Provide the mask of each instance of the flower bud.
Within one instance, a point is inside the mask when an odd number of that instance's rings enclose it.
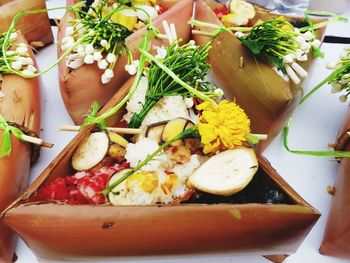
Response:
[[[84,58],[84,63],[87,64],[93,64],[94,63],[94,59],[93,55],[89,54],[87,54]]]
[[[73,27],[67,27],[65,31],[65,35],[68,36],[70,36],[74,34],[74,30]]]
[[[305,39],[305,40],[309,41],[313,39],[315,38],[313,37],[315,37],[313,33],[309,31],[306,31],[303,35]]]
[[[101,59],[103,60],[98,61],[98,67],[101,69],[106,69],[108,65],[108,63],[105,59]]]
[[[22,63],[19,61],[15,61],[11,63],[11,68],[18,71],[19,70],[22,68]]]
[[[344,101],[345,103],[347,99],[347,95],[342,95],[339,97],[339,101],[344,103]]]
[[[114,54],[110,53],[109,53],[106,58],[107,62],[112,63],[116,61],[116,56]]]
[[[332,94],[337,93],[341,91],[342,91],[343,87],[340,83],[336,82],[334,82],[330,85],[332,86],[331,91]]]
[[[85,53],[88,54],[93,54],[95,50],[92,44],[87,44],[89,45],[86,45],[85,49]]]

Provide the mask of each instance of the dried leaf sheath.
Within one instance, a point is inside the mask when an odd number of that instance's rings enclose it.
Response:
[[[349,175],[350,171],[350,158],[344,158],[340,160],[340,162],[335,187],[335,194],[333,198],[325,232],[320,249],[321,254],[345,258],[350,259],[350,234],[348,230],[350,222],[350,194],[349,190],[350,184],[350,179]],[[335,149],[336,150],[344,151],[345,150],[350,151],[350,137],[348,133],[350,130],[350,110],[348,109],[343,126],[340,131]]]
[[[102,84],[100,78],[103,71],[99,69],[96,63],[89,65],[85,64],[77,69],[72,71],[67,68],[64,61],[59,64],[59,77],[61,93],[66,107],[73,120],[77,124],[81,124],[84,115],[88,110],[93,101],[98,101],[101,105],[105,104],[130,76],[125,70],[125,66],[127,63],[127,59],[124,53],[117,61],[114,70],[114,77],[108,84]],[[164,19],[171,23],[176,23],[178,35],[186,42],[190,39],[189,25],[185,22],[191,17],[193,0],[184,0],[158,17],[153,21],[155,26],[159,28],[162,33],[164,33],[161,24]],[[139,57],[138,47],[147,28],[142,28],[128,37],[125,41],[135,60]],[[72,19],[72,13],[67,13],[60,23],[58,35],[58,42],[61,43],[64,36],[64,32],[68,25],[67,20]],[[156,45],[160,46],[163,42],[159,40],[153,40],[151,46]],[[58,48],[58,55],[61,56],[61,49],[59,43]]]
[[[4,95],[0,101],[0,114],[8,121],[16,123],[31,130],[39,135],[40,133],[41,107],[39,84],[38,78],[32,79],[24,79],[16,75],[3,75],[3,80],[1,84],[1,90]],[[3,211],[26,187],[28,180],[32,150],[30,145],[21,142],[16,138],[11,135],[12,151],[9,157],[0,158],[0,211]],[[8,229],[1,220],[0,223],[0,260],[10,261],[14,252],[15,238],[13,232]],[[20,33],[18,40],[23,43],[24,39]],[[31,53],[32,58],[34,59],[33,53]],[[1,136],[3,131],[0,130]]]
[[[290,197],[291,204],[266,205],[262,204],[220,204],[216,205],[190,204],[185,204],[173,206],[95,206],[85,205],[72,206],[52,203],[44,204],[25,204],[29,197],[43,184],[65,174],[69,174],[71,170],[70,164],[72,155],[76,148],[85,137],[89,135],[93,127],[89,126],[83,129],[45,170],[18,201],[13,203],[5,215],[5,222],[16,230],[39,257],[47,259],[73,259],[79,256],[87,257],[92,256],[124,256],[189,253],[195,252],[241,251],[255,249],[259,249],[259,253],[291,253],[303,239],[319,216],[318,212],[306,203],[277,173],[265,159],[260,158],[259,162],[262,172],[267,176]],[[101,113],[118,103],[125,95],[132,83],[130,79],[116,94],[104,108]],[[109,119],[109,125],[116,123],[122,116],[118,118]],[[279,244],[278,249],[271,244]],[[81,242],[88,239],[91,242]],[[39,225],[32,222],[40,222]]]
[[[53,42],[53,35],[51,29],[51,27],[47,13],[38,13],[40,14],[30,15],[24,16],[19,22],[16,28],[21,30],[29,43],[36,47],[41,47],[45,45],[49,44]],[[30,10],[45,9],[46,5],[44,0],[33,0],[29,1],[25,0],[14,0],[10,1],[4,0],[6,1],[0,1],[0,32],[6,32],[11,23],[13,18],[19,11],[24,10]]]
[[[213,48],[209,54],[209,60],[212,65],[212,73],[215,84],[224,90],[226,96],[230,99],[235,98],[237,102],[247,113],[252,122],[252,132],[268,134],[268,139],[259,144],[259,151],[263,151],[273,139],[283,128],[288,119],[298,104],[301,96],[300,87],[286,81],[282,78],[268,65],[252,55],[250,51],[230,32],[222,32],[212,43]],[[197,4],[197,20],[204,21],[222,26],[222,24],[208,5],[204,1],[199,0]],[[252,22],[253,23],[260,19],[264,21],[274,18],[275,16],[265,12],[258,11]],[[205,43],[211,39],[204,36],[194,35],[193,38],[199,43]],[[320,29],[317,34],[321,39],[325,29]],[[242,56],[244,60],[244,65],[240,68],[240,60]],[[214,29],[202,28],[200,30],[212,32]],[[309,65],[302,63],[303,68],[308,68]]]

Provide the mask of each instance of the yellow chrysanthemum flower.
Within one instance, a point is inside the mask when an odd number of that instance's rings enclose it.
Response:
[[[204,147],[203,151],[205,154],[214,153],[219,150],[231,149],[240,146],[245,142],[247,137],[250,133],[250,120],[244,111],[236,103],[223,100],[218,105],[208,102],[203,102],[195,108],[203,112],[199,119],[198,130],[201,136],[201,142],[203,143]]]

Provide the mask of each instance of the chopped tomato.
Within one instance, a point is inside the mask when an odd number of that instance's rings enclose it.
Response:
[[[162,7],[164,6],[159,5],[158,15],[159,15],[167,11],[169,9],[166,7]]]
[[[224,6],[220,8],[216,8],[213,10],[215,14],[216,14],[219,19],[221,19],[221,17],[228,14],[229,12],[228,8],[225,6]]]
[[[116,164],[112,166],[104,166],[97,170],[93,170],[89,172],[78,172],[74,175],[61,178],[56,178],[53,182],[47,183],[42,187],[31,201],[64,201],[68,204],[74,205],[85,204],[106,204],[106,197],[101,193],[106,187],[111,176],[116,172],[124,169],[129,168],[129,163],[124,163],[122,164]]]

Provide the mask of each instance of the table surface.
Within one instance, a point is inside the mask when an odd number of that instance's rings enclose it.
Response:
[[[287,258],[284,262],[294,263],[307,262],[330,263],[344,263],[350,261],[320,255],[318,251],[324,232],[332,197],[328,194],[326,189],[328,185],[334,185],[337,172],[337,164],[333,159],[294,155],[289,153],[283,148],[280,134],[268,148],[264,154],[284,179],[307,201],[322,213],[321,217],[304,241],[296,253]],[[338,131],[343,121],[348,104],[338,102],[338,96],[330,93],[330,86],[325,86],[308,101],[296,110],[290,136],[290,145],[292,149],[327,150],[327,145],[334,142]],[[51,150],[42,149],[40,160],[32,167],[30,184],[39,175],[73,137],[74,133],[57,131],[60,124],[72,124],[61,98],[58,85],[57,68],[55,68],[41,77],[42,91],[43,119],[42,124],[44,140],[56,144]],[[252,255],[222,254],[210,254],[208,255],[201,255],[141,258],[116,259],[112,261],[125,262],[154,262],[158,261],[170,263],[175,262],[186,262],[190,263],[201,262],[218,262],[222,263],[235,262],[258,263],[271,262],[260,256]],[[322,50],[325,54],[325,59],[317,59],[309,73],[309,77],[303,84],[305,91],[309,90],[330,73],[324,66],[330,61],[337,61],[339,56],[342,52],[344,45],[340,44],[323,44]],[[52,44],[40,51],[37,57],[40,68],[44,69],[55,61],[56,55],[56,45]],[[38,262],[37,259],[20,238],[16,250],[18,258],[18,263],[31,262]],[[350,24],[338,24],[327,26],[326,35],[350,37]],[[48,0],[48,7],[60,6],[65,1],[59,0]],[[50,18],[62,16],[64,11],[50,12]],[[350,17],[350,2],[342,15]],[[53,28],[56,35],[57,29]]]

